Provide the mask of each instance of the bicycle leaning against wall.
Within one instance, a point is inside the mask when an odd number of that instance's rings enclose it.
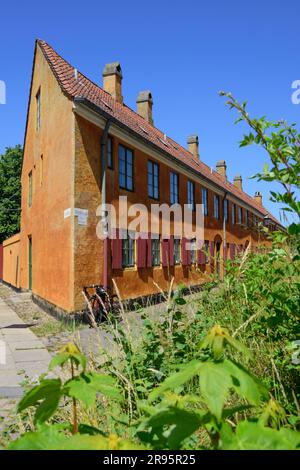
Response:
[[[84,297],[86,302],[86,306],[82,312],[83,316],[83,320],[88,323],[90,327],[95,328],[99,326],[102,322],[108,319],[109,314],[113,314],[117,318],[119,317],[120,309],[120,303],[118,298],[116,294],[110,294],[110,290],[105,289],[103,285],[92,284],[92,285],[83,287],[82,293]]]

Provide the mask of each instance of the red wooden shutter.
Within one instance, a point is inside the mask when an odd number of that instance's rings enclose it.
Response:
[[[162,250],[162,266],[164,267],[168,267],[166,266],[170,265],[169,254],[169,240],[167,239],[162,239],[162,246],[161,244]]]
[[[111,241],[112,264],[112,269],[121,269],[122,267],[122,239],[120,239],[120,234],[119,229],[116,229],[112,232],[113,238]]]
[[[148,234],[147,247],[147,267],[152,267],[152,242],[151,233]]]
[[[172,235],[171,238],[168,240],[169,244],[169,264],[170,266],[174,266],[174,238]]]
[[[191,263],[191,255],[190,250],[187,249],[187,243],[189,243],[189,240],[184,237],[182,239],[182,265],[185,266],[190,265]]]
[[[206,258],[205,254],[203,250],[205,249],[204,244],[198,251],[198,263],[199,265],[203,265],[205,264],[205,260]]]
[[[205,258],[204,254],[202,250],[204,249],[204,242],[202,241],[197,241],[197,263],[200,264],[198,265],[205,264]]]
[[[142,234],[140,234],[140,236],[137,240],[137,267],[140,268],[145,268],[147,264],[147,239],[141,237]]]

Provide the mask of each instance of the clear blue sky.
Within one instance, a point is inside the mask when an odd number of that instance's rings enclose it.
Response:
[[[299,41],[300,0],[253,0],[249,2],[237,0],[219,0],[211,1],[183,0],[141,2],[136,0],[92,1],[53,0],[49,2],[29,1],[23,2],[2,2],[0,9],[0,42],[1,48],[0,79],[7,83],[7,105],[0,105],[0,154],[7,147],[23,142],[27,103],[35,38],[45,39],[65,58],[97,83],[102,84],[102,70],[105,63],[117,60],[121,62],[123,73],[123,93],[126,103],[134,109],[138,90],[151,89],[154,99],[154,124],[184,146],[189,133],[199,134],[201,158],[212,167],[220,159],[226,159],[230,180],[237,172],[244,176],[244,188],[251,196],[257,189],[262,191],[266,207],[278,217],[278,209],[268,201],[270,185],[246,179],[262,168],[267,156],[257,146],[239,150],[238,144],[244,129],[243,125],[233,126],[235,115],[224,106],[224,100],[218,97],[219,89],[230,91],[240,100],[248,99],[250,112],[257,116],[266,115],[273,119],[284,118],[299,125],[300,106],[291,103],[291,82],[300,78]]]

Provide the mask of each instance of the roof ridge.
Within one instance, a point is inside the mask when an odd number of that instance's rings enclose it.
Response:
[[[140,135],[151,143],[163,150],[192,169],[224,190],[228,190],[231,194],[258,211],[262,214],[267,215],[269,213],[265,207],[258,204],[253,197],[238,188],[231,182],[220,176],[216,170],[201,160],[197,161],[191,152],[161,130],[147,121],[129,106],[124,103],[119,103],[113,99],[111,95],[100,86],[94,82],[66,60],[45,41],[37,38],[36,42],[40,47],[63,92],[70,98],[82,97],[86,99],[102,109],[107,105],[112,110],[108,113]],[[76,69],[81,78],[85,83],[75,78],[75,74],[68,76],[71,70],[63,71],[64,66],[74,70]],[[143,128],[147,131],[147,136],[144,135]],[[165,135],[169,141],[163,142]],[[79,89],[83,84],[86,90]],[[166,143],[169,148],[167,151],[165,147]],[[279,223],[273,215],[272,217],[278,223]],[[55,56],[53,60],[51,54]]]

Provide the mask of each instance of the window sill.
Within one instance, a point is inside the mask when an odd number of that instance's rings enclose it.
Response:
[[[137,271],[137,267],[135,266],[122,266],[121,270],[122,269],[124,271]]]
[[[133,193],[134,191],[134,189],[128,189],[119,185],[119,189],[120,189],[127,192]]]

